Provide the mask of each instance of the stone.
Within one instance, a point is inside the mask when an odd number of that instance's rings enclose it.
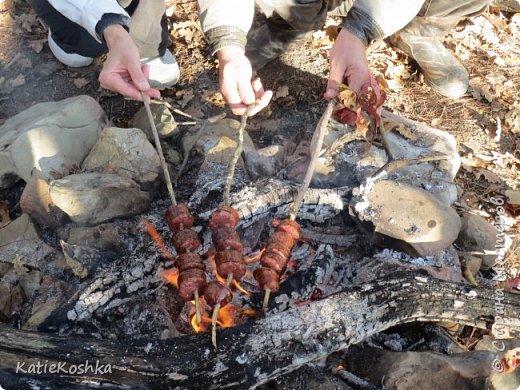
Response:
[[[138,184],[130,179],[111,174],[83,173],[68,176],[59,180],[55,180],[50,183],[50,196],[54,204],[62,210],[76,223],[83,226],[90,226],[99,224],[115,218],[133,216],[144,212],[149,208],[150,197],[148,193],[141,191]]]
[[[475,350],[480,351],[489,351],[498,354],[498,358],[503,362],[504,358],[511,360],[510,355],[516,355],[517,363],[517,368],[520,363],[520,339],[516,338],[497,340],[493,337],[488,335],[483,335],[475,347]],[[493,389],[499,390],[518,390],[520,387],[520,371],[518,368],[511,372],[499,372],[498,370],[492,373],[490,377],[490,381]]]
[[[240,125],[239,121],[232,119],[222,119],[212,123],[208,122],[204,123],[203,127],[196,132],[187,134],[182,140],[183,150],[185,155],[193,149],[197,150],[205,156],[208,163],[218,163],[227,164],[231,161],[234,152],[237,146],[238,136],[238,129]],[[255,149],[254,143],[248,133],[244,130],[244,150],[248,150]]]
[[[276,168],[281,164],[284,154],[284,148],[280,145],[272,145],[267,147],[259,149],[249,148],[245,148],[244,153],[245,161],[247,170],[250,176],[254,180],[263,177],[271,177],[276,176]]]
[[[466,213],[461,217],[462,224],[460,233],[458,237],[458,242],[465,250],[470,252],[474,251],[479,252],[489,251],[494,252],[497,250],[497,236],[498,232],[492,224],[482,217],[474,214]],[[487,270],[493,267],[496,261],[496,254],[490,254],[486,255],[479,255],[482,259],[482,269]],[[502,244],[506,244],[504,241]]]
[[[96,143],[83,162],[82,166],[83,170],[87,171],[114,174],[131,179],[140,184],[145,189],[150,188],[158,178],[161,171],[161,166],[159,157],[153,146],[147,139],[145,135],[140,129],[134,128],[125,128],[109,127],[102,130]]]
[[[355,216],[360,223],[362,228],[371,235],[374,243],[379,245],[405,251],[413,256],[433,256],[451,245],[456,239],[459,233],[461,225],[460,217],[452,208],[443,204],[434,196],[423,190],[409,185],[387,180],[382,180],[364,188],[355,193],[349,206],[351,215]]]
[[[14,263],[18,259],[25,265],[34,268],[40,269],[46,258],[56,252],[54,249],[42,241],[33,223],[27,214],[22,214],[20,217],[0,229],[0,262]]]
[[[65,241],[72,245],[79,245],[106,250],[117,251],[122,245],[122,240],[121,233],[117,225],[112,223],[105,223],[91,227],[71,227],[67,234]]]
[[[49,185],[46,181],[37,177],[31,177],[27,183],[20,198],[20,207],[22,211],[30,216],[32,220],[36,222],[39,226],[54,229],[62,225],[66,219],[66,214],[52,203],[49,192]]]
[[[364,346],[363,348],[355,347],[348,350],[344,362],[345,369],[375,385],[384,384],[384,388],[391,389],[407,390],[424,389],[457,389],[461,390],[484,389],[488,378],[493,372],[493,362],[496,356],[494,353],[486,351],[472,351],[447,355],[429,351],[419,352],[393,352],[372,347]]]
[[[447,133],[415,122],[404,125],[402,119],[388,113],[392,118],[386,118],[385,127],[391,127],[386,133],[389,147],[395,159],[411,159],[439,155],[448,156],[448,159],[435,162],[414,163],[395,170],[387,175],[386,179],[397,181],[424,189],[436,197],[445,205],[451,205],[458,199],[457,188],[453,180],[460,166],[460,157],[458,153],[455,138]],[[317,162],[316,171],[313,177],[312,186],[322,188],[331,188],[343,186],[357,186],[366,181],[388,162],[387,152],[383,147],[366,142],[352,127],[330,120],[327,129],[321,155]],[[289,157],[288,177],[294,181],[301,182],[310,159],[308,143],[302,142],[293,155]]]
[[[174,135],[177,128],[177,124],[169,108],[167,103],[159,101],[153,101],[152,99],[150,106],[155,125],[161,139],[169,137]],[[145,107],[143,106],[134,116],[128,124],[132,127],[137,128],[143,131],[150,142],[154,142],[154,136]]]
[[[14,182],[15,178],[20,177],[27,182],[33,175],[46,180],[53,178],[53,174],[67,174],[72,167],[79,166],[96,141],[99,133],[108,121],[104,112],[98,103],[89,96],[82,95],[55,102],[38,103],[9,119],[0,127],[0,188],[6,188]]]

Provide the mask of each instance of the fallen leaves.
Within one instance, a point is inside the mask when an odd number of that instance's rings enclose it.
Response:
[[[9,204],[5,201],[0,201],[0,228],[6,225],[10,222],[9,209]]]
[[[73,80],[73,84],[79,89],[80,89],[89,84],[90,81],[84,78],[77,78]]]
[[[366,139],[371,142],[377,132],[377,127],[381,124],[380,110],[386,99],[387,84],[383,77],[379,76],[375,77],[371,75],[369,81],[362,87],[361,91],[357,92],[352,90],[346,85],[342,84],[338,85],[339,92],[337,93],[338,102],[343,108],[337,111],[334,115],[334,119],[342,123],[355,124],[358,132]],[[370,127],[373,118],[375,128]]]

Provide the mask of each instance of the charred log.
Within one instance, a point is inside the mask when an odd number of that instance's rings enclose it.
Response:
[[[110,372],[82,374],[42,374],[34,376],[31,383],[52,385],[53,381],[67,381],[69,389],[87,381],[136,388],[158,387],[184,389],[253,388],[276,377],[356,343],[373,334],[399,324],[421,321],[450,321],[486,329],[495,319],[495,291],[442,281],[424,275],[401,273],[362,286],[351,289],[304,306],[294,307],[286,311],[218,332],[218,350],[212,349],[209,333],[171,339],[130,342],[70,338],[22,331],[2,326],[0,330],[0,371],[6,373],[2,378],[2,385],[9,389],[30,377],[29,373],[19,372],[14,375],[18,362],[24,362],[25,369],[38,362],[49,365],[64,362],[70,365],[97,361],[103,365],[110,365]],[[520,331],[520,301],[517,295],[506,293],[500,296],[500,322],[513,331]]]

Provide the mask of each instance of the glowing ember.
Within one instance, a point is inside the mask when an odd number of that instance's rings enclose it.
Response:
[[[163,271],[162,275],[166,280],[177,288],[178,288],[178,280],[179,272],[177,268],[172,268]]]
[[[298,261],[292,260],[291,260],[287,262],[287,267],[290,268],[294,268],[296,266],[297,262]]]
[[[165,244],[157,230],[154,227],[147,219],[143,218],[142,221],[146,228],[148,233],[155,243],[164,258],[169,261],[173,261],[174,259],[172,255],[168,250]]]

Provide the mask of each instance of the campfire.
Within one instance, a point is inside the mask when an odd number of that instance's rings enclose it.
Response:
[[[230,144],[243,129],[237,121],[223,120],[204,124],[194,143],[186,141],[185,154],[198,147],[203,160],[200,166],[190,168],[192,189],[153,198],[162,169],[160,158],[141,130],[109,128],[98,111],[100,135],[78,171],[63,172],[47,182],[31,177],[22,197],[24,208],[38,222],[59,232],[50,237],[60,242],[60,253],[41,241],[25,217],[19,221],[33,250],[22,253],[13,241],[13,275],[24,277],[23,287],[40,268],[46,276],[37,291],[19,320],[20,330],[2,326],[0,353],[9,357],[2,364],[12,381],[17,379],[10,366],[29,350],[37,358],[58,364],[62,358],[78,365],[83,358],[111,365],[113,373],[80,378],[128,386],[145,383],[157,386],[211,388],[254,388],[312,362],[327,360],[326,371],[348,381],[355,369],[354,358],[348,356],[349,347],[369,338],[372,344],[404,349],[427,343],[410,335],[393,338],[382,331],[412,322],[442,322],[445,327],[464,325],[477,332],[492,334],[494,291],[464,282],[457,248],[453,246],[462,224],[453,206],[453,178],[460,162],[452,138],[440,132],[382,111],[379,130],[367,122],[372,132],[382,131],[385,141],[358,134],[352,127],[327,118],[318,123],[313,152],[302,153],[303,147],[284,161],[284,176],[248,179],[248,169],[257,162],[257,151],[245,148],[242,156],[238,141]],[[503,324],[512,335],[520,328],[518,299],[504,292]],[[139,134],[146,147],[125,149],[129,131]],[[111,159],[107,173],[102,171],[106,151],[123,156],[120,164]],[[441,342],[449,342],[440,331],[428,347]],[[514,353],[506,361],[509,370],[519,362]],[[131,159],[149,152],[148,161]],[[72,383],[78,379],[68,374],[64,379]],[[40,193],[49,194],[50,198],[40,199]],[[92,203],[102,197],[101,207]],[[117,246],[110,237],[120,237]],[[390,159],[385,148],[394,150]],[[132,179],[120,175],[131,173]]]

